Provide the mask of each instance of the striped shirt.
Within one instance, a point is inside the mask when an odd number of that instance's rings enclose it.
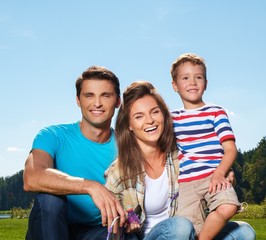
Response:
[[[224,152],[223,148],[221,144],[224,141],[229,139],[236,140],[227,115],[225,111],[222,107],[214,105],[204,105],[202,108],[187,110],[186,109],[176,110],[172,111],[173,123],[177,146],[179,150],[178,154],[178,158],[180,162],[180,174],[178,180],[180,182],[187,182],[204,178],[212,174],[213,172],[221,162]]]

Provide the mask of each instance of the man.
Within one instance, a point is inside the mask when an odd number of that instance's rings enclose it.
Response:
[[[106,239],[107,233],[106,225],[110,225],[116,217],[120,215],[120,227],[125,223],[125,212],[113,195],[104,187],[104,172],[117,156],[117,151],[113,129],[111,127],[111,121],[115,110],[120,104],[120,92],[119,81],[115,74],[103,67],[92,66],[82,73],[76,82],[76,96],[77,104],[81,108],[82,120],[75,123],[55,125],[42,129],[34,139],[32,149],[26,161],[24,173],[24,191],[38,192],[30,216],[26,239],[52,239]],[[116,232],[118,226],[115,225],[114,232]]]

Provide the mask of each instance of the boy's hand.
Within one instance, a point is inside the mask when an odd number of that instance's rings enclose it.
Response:
[[[229,179],[225,178],[224,173],[218,170],[218,167],[215,172],[212,175],[209,186],[209,193],[215,193],[225,189],[231,187],[231,183],[230,183]]]
[[[231,183],[232,186],[235,186],[236,185],[236,181],[234,171],[231,169],[226,176],[226,180]]]

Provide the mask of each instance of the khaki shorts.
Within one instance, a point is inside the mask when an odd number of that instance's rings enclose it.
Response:
[[[236,193],[233,187],[228,188],[224,190],[211,195],[208,191],[211,176],[203,179],[186,182],[179,183],[178,211],[178,215],[183,216],[187,218],[192,222],[197,233],[201,230],[205,220],[208,213],[214,210],[219,206],[223,204],[234,204],[240,208],[241,206]]]

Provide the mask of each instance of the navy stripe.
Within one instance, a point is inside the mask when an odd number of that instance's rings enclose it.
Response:
[[[214,167],[206,166],[202,166],[200,167],[199,167],[183,171],[182,170],[182,174],[188,174],[197,172],[197,173],[204,170],[210,169],[214,169],[217,167],[213,166]]]

